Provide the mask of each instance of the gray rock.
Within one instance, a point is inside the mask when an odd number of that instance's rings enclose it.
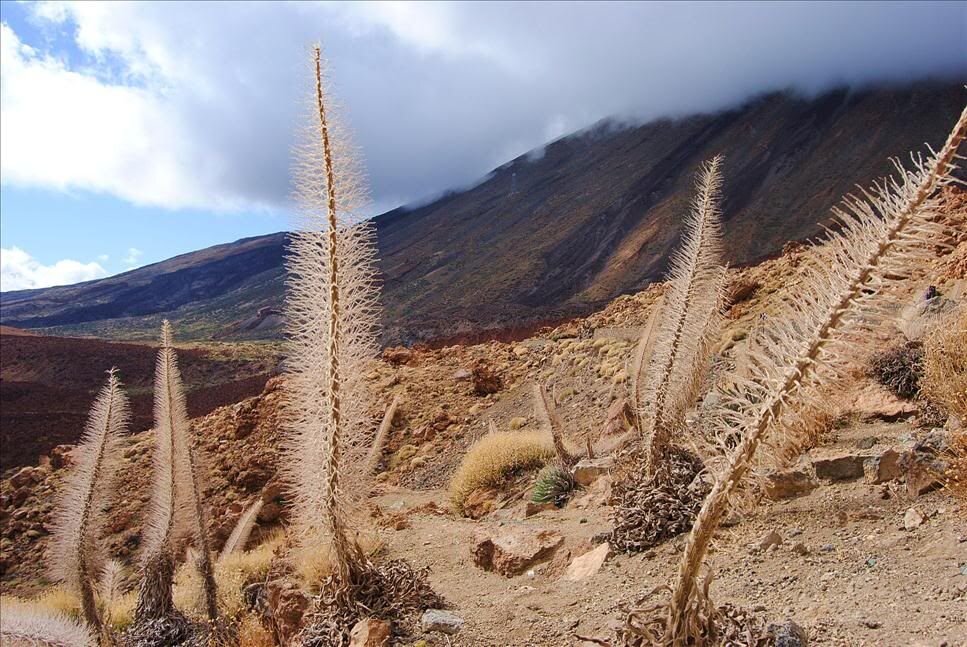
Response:
[[[817,478],[835,481],[838,480],[851,480],[860,478],[864,476],[864,461],[866,457],[857,455],[847,454],[845,455],[815,460],[813,463]]]
[[[774,623],[769,625],[767,630],[774,636],[776,647],[806,647],[807,643],[807,637],[805,632],[798,624],[791,620],[787,620],[781,623]]]
[[[421,626],[424,631],[435,632],[451,635],[458,633],[464,624],[464,620],[460,617],[452,613],[445,610],[435,609],[428,609],[424,613],[421,619]]]

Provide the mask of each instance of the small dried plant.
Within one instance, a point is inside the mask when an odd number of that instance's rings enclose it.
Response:
[[[130,406],[122,391],[116,370],[111,368],[107,382],[98,395],[92,407],[84,433],[75,453],[76,461],[65,484],[54,516],[56,520],[50,552],[51,570],[55,580],[62,581],[79,593],[83,615],[92,632],[100,636],[105,630],[105,625],[96,601],[96,583],[107,562],[99,536],[104,520],[104,506],[111,498],[119,457],[119,447],[130,417]]]
[[[718,389],[719,400],[704,422],[724,437],[740,432],[740,443],[729,450],[690,533],[668,603],[631,613],[621,637],[626,644],[683,646],[715,642],[717,612],[698,576],[714,533],[729,508],[732,497],[741,492],[745,478],[753,472],[762,452],[779,462],[795,452],[815,429],[816,412],[823,409],[821,400],[826,388],[842,379],[870,352],[871,329],[889,315],[889,292],[902,279],[916,276],[938,249],[944,249],[949,227],[939,217],[939,190],[958,181],[953,175],[958,148],[967,134],[967,112],[965,108],[942,150],[925,158],[915,157],[912,171],[896,163],[897,176],[863,192],[861,197],[846,197],[842,207],[834,210],[840,225],[815,252],[799,281],[783,298],[777,315],[760,325],[747,353],[748,375],[736,375]]]
[[[3,597],[0,601],[0,644],[15,646],[20,645],[42,647],[91,647],[98,644],[95,634],[90,628],[61,612],[53,611],[38,604],[11,598]]]

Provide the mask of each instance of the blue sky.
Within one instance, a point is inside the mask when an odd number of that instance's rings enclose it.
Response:
[[[373,214],[468,184],[511,158],[608,116],[631,122],[725,108],[759,93],[787,88],[809,96],[835,85],[899,82],[928,77],[967,78],[967,2],[759,3],[381,3],[62,2],[4,3],[0,3],[2,97],[0,113],[0,290],[40,287],[99,277],[214,244],[288,228],[289,155],[308,87],[308,45],[321,40],[331,65],[331,81],[369,173]]]

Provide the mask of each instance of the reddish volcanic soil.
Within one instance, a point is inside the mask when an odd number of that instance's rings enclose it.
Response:
[[[152,423],[151,387],[153,379],[156,348],[146,344],[108,342],[92,339],[39,336],[4,325],[0,331],[0,432],[0,470],[5,472],[12,468],[34,463],[56,445],[76,442],[86,421],[86,413],[96,392],[104,382],[106,369],[117,366],[132,404],[132,431],[146,430]],[[204,415],[216,408],[260,393],[277,365],[277,358],[268,353],[263,357],[221,357],[216,350],[191,348],[179,350],[181,368],[186,386],[189,414],[193,417]]]

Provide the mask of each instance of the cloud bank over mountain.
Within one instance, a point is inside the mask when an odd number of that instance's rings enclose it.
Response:
[[[221,211],[284,209],[288,198],[289,153],[299,112],[298,99],[306,94],[308,44],[321,40],[332,65],[334,86],[357,137],[373,186],[374,212],[466,184],[514,156],[610,115],[636,120],[726,108],[756,93],[793,87],[808,95],[832,86],[964,74],[967,63],[967,10],[962,3],[593,4],[195,3],[76,3],[47,2],[20,8],[28,19],[2,25],[2,179],[5,186],[92,191],[117,196],[133,204]]]

